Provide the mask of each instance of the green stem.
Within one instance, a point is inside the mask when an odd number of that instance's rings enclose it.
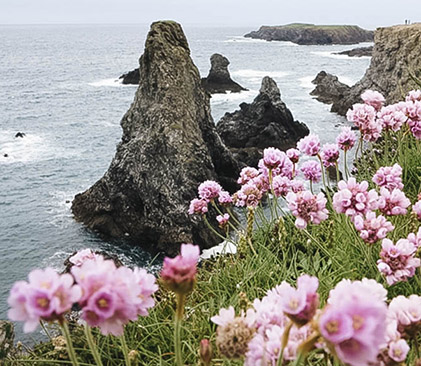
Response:
[[[60,325],[62,332],[62,333],[66,340],[66,346],[69,357],[70,360],[73,366],[79,366],[79,365],[73,345],[71,338],[70,333],[67,322],[63,321]]]
[[[86,324],[85,323],[84,330],[85,334],[88,344],[97,366],[103,366],[101,358],[99,354],[98,349],[93,338],[92,332],[90,327]]]
[[[285,329],[283,333],[281,347],[280,354],[277,362],[277,366],[282,366],[284,350],[288,342],[290,332],[293,324],[290,320]]]
[[[305,357],[305,354],[301,352],[297,355],[297,357],[293,365],[294,366],[299,366],[302,362]]]
[[[45,326],[44,322],[41,320],[40,319],[40,324],[43,330],[49,339],[51,342],[52,340],[52,338],[48,330]]]
[[[224,214],[219,208],[216,203],[212,200],[212,204],[217,211],[222,217]],[[238,232],[237,228],[232,224],[230,220],[228,220],[228,225],[232,227],[231,228],[235,231]],[[231,214],[230,217],[231,219]]]
[[[174,334],[174,342],[175,350],[176,366],[183,366],[182,354],[181,349],[181,325],[184,311],[185,295],[180,293],[176,294],[177,298],[177,305],[175,317]]]
[[[347,151],[345,148],[344,153],[344,172],[345,180],[348,180],[349,174],[348,168],[347,165],[347,158],[346,160],[347,155]]]
[[[203,215],[203,218],[206,224],[211,231],[224,241],[227,240],[227,237],[222,236],[219,232],[215,230],[209,222],[206,217],[206,215]]]
[[[129,357],[127,344],[125,338],[124,334],[118,338],[120,338],[120,340],[121,344],[126,366],[130,366],[131,364]]]
[[[420,358],[420,350],[418,342],[418,334],[415,334],[414,339],[414,346],[417,357],[418,358]]]

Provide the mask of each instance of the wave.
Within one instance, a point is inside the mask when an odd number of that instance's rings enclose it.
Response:
[[[290,74],[288,72],[280,71],[267,71],[248,69],[239,69],[241,70],[233,71],[231,74],[238,77],[249,78],[253,79],[256,78],[262,79],[265,76],[269,76],[273,78],[281,78],[286,76]]]
[[[301,86],[308,89],[313,89],[317,86],[311,82],[316,78],[316,75],[310,75],[312,76],[308,76],[300,78],[299,81]],[[350,78],[346,76],[337,75],[339,81],[349,86],[353,86],[357,81]]]
[[[10,131],[2,131],[0,135],[0,164],[20,163],[24,163],[47,158],[52,157],[49,150],[48,144],[42,136],[27,133],[23,138],[14,138],[16,132]]]
[[[249,90],[247,91],[242,91],[238,93],[233,93],[229,92],[225,94],[213,94],[210,101],[211,101],[211,105],[217,105],[227,103],[249,102],[249,101],[253,100],[258,93],[258,90]]]
[[[120,79],[108,78],[110,79],[105,79],[94,82],[88,83],[90,85],[96,87],[133,87],[133,86],[137,87],[137,85],[129,84],[123,84],[121,79]]]
[[[299,45],[289,41],[283,41],[269,42],[265,40],[261,39],[250,38],[242,36],[235,36],[223,41],[225,43],[255,43],[259,44],[263,43],[268,44],[274,44],[278,46],[297,46]]]
[[[319,56],[337,59],[357,60],[364,60],[371,59],[371,56],[351,57],[347,55],[339,55],[334,53],[338,52],[342,52],[340,51],[315,51],[310,53]]]

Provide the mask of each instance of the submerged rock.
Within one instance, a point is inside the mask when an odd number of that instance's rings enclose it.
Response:
[[[276,147],[283,150],[294,147],[297,141],[308,134],[309,130],[305,124],[294,120],[291,112],[282,101],[280,91],[275,81],[267,76],[263,78],[261,87],[258,95],[251,104],[243,103],[240,105],[240,109],[232,113],[226,113],[217,124],[217,130],[224,142],[232,151],[237,159],[249,165],[256,166],[264,148],[269,147]]]
[[[5,360],[7,356],[11,354],[14,349],[14,344],[15,332],[13,323],[9,321],[4,320],[0,320],[0,361]]]
[[[187,213],[190,200],[197,196],[197,187],[202,181],[210,179],[219,181],[225,189],[235,190],[240,166],[218,136],[210,111],[209,96],[201,87],[199,73],[191,58],[188,43],[180,25],[171,21],[153,22],[146,41],[144,53],[140,59],[140,83],[133,103],[121,122],[123,136],[111,165],[103,177],[84,193],[76,195],[72,205],[72,210],[76,219],[84,223],[90,228],[115,237],[127,237],[136,245],[154,252],[161,251],[171,254],[177,252],[181,243],[192,242],[204,248],[214,246],[219,241],[199,218],[194,218]]]
[[[15,138],[22,138],[26,136],[26,134],[21,132],[17,132],[15,136]]]
[[[309,94],[317,97],[315,98],[323,103],[330,104],[337,102],[337,99],[342,98],[345,94],[349,92],[350,88],[349,86],[339,81],[337,76],[332,75],[325,72],[326,71],[321,71],[312,82],[317,87]]]
[[[350,57],[361,57],[366,56],[371,57],[372,55],[373,50],[373,46],[368,46],[370,47],[361,47],[336,53],[333,54],[342,55],[346,55]]]
[[[131,84],[138,85],[140,79],[139,68],[134,69],[120,76],[119,79],[122,79],[122,84]]]
[[[247,90],[237,83],[231,79],[228,67],[230,63],[228,59],[224,56],[216,53],[211,56],[211,68],[207,77],[202,79],[202,85],[205,90],[212,94],[219,93],[226,93],[227,91],[234,92],[238,92]]]

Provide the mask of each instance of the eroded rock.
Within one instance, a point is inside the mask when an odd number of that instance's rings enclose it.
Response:
[[[323,103],[330,104],[337,102],[338,99],[341,98],[349,92],[350,88],[349,86],[339,81],[337,76],[332,75],[325,72],[326,71],[321,71],[312,82],[317,87],[309,94],[317,97],[315,98]]]

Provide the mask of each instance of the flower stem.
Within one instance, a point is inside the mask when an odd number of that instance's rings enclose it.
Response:
[[[125,339],[125,335],[124,334],[118,338],[120,338],[120,340],[121,344],[126,366],[130,366],[131,364],[128,353],[128,349],[127,344]]]
[[[62,332],[62,333],[66,340],[66,346],[69,357],[71,362],[73,366],[79,366],[79,362],[78,362],[71,338],[70,333],[67,322],[63,321],[60,325]]]
[[[284,332],[283,333],[281,347],[280,354],[277,362],[277,366],[282,366],[283,360],[283,356],[284,350],[288,342],[290,332],[293,324],[292,321],[290,321],[285,328]]]
[[[184,310],[185,298],[184,294],[177,293],[177,305],[175,317],[174,334],[174,342],[175,350],[176,366],[183,366],[182,354],[181,349],[181,326]]]
[[[99,354],[98,349],[93,338],[92,332],[90,327],[86,324],[85,323],[84,330],[85,334],[88,344],[97,366],[103,366],[101,358]]]

